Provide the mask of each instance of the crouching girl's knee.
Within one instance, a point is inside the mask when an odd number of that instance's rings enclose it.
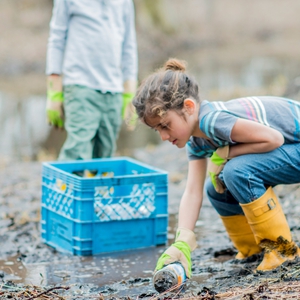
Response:
[[[238,160],[233,159],[229,161],[228,161],[224,167],[223,170],[222,175],[222,179],[226,186],[230,189],[230,185],[234,185],[237,181],[239,182],[245,175],[242,168],[241,169],[241,165],[238,161]]]

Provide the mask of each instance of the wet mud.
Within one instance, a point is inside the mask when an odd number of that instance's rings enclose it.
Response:
[[[262,258],[262,253],[243,260],[235,260],[236,252],[226,233],[221,220],[208,201],[204,199],[203,207],[195,229],[198,245],[192,256],[192,278],[187,280],[184,290],[159,293],[154,288],[152,277],[157,259],[167,247],[163,246],[85,257],[75,256],[57,251],[41,242],[40,234],[41,162],[14,162],[1,162],[0,175],[1,184],[0,201],[0,299],[135,299],[139,298],[152,299],[179,298],[220,299],[299,299],[300,291],[300,259],[288,261],[275,270],[263,273],[255,270]],[[169,171],[169,214],[168,243],[171,244],[174,240],[177,223],[177,214],[180,198],[184,188],[187,169],[185,151],[171,148],[166,143],[156,147],[136,150],[133,156],[137,159]],[[300,229],[299,214],[300,185],[276,186],[276,191],[288,220],[294,241],[299,245]]]
[[[298,254],[298,249],[297,245],[293,242],[288,241],[288,240],[281,236],[279,236],[276,241],[265,239],[260,242],[259,245],[264,251],[265,253],[269,253],[275,250],[282,256],[285,257],[293,257]]]

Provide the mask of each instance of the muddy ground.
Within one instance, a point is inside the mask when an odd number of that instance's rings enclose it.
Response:
[[[166,247],[163,246],[111,254],[80,257],[58,252],[42,242],[40,236],[40,226],[41,162],[19,162],[7,161],[1,163],[0,177],[1,183],[0,208],[0,299],[86,299],[145,298],[196,297],[200,299],[300,299],[300,281],[300,262],[289,263],[275,271],[264,274],[256,273],[255,268],[262,257],[256,256],[238,263],[234,258],[236,252],[226,234],[218,216],[206,198],[195,230],[199,245],[193,254],[193,277],[188,282],[185,290],[179,296],[173,293],[162,295],[157,294],[152,285],[152,271],[159,256]],[[166,143],[158,146],[135,150],[132,156],[139,160],[169,171],[170,188],[169,193],[169,243],[173,242],[177,219],[177,210],[181,194],[184,188],[187,169],[185,151],[176,149]],[[280,198],[295,240],[299,243],[300,231],[299,214],[300,216],[299,194],[300,190],[298,184],[289,186],[278,186],[276,190]]]

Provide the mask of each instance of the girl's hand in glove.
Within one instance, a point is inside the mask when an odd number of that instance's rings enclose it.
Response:
[[[228,157],[229,155],[229,147],[227,144],[227,146],[219,148],[214,152],[210,159],[210,163],[208,167],[208,172],[211,179],[213,185],[218,193],[224,193],[225,188],[223,183],[218,177],[225,165],[229,159]]]
[[[191,276],[191,253],[197,246],[194,232],[188,229],[182,228],[178,228],[177,230],[175,242],[161,255],[157,262],[156,266],[155,271],[161,270],[164,266],[174,262],[180,262],[184,268],[187,276],[189,279]]]

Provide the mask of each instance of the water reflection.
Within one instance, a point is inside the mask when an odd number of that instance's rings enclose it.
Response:
[[[36,157],[37,153],[40,151],[41,145],[47,137],[49,133],[49,127],[46,123],[44,114],[45,108],[45,100],[43,97],[33,96],[23,100],[17,100],[6,95],[0,93],[0,128],[1,132],[0,151],[0,155],[7,157],[13,157],[18,160],[22,158],[29,159]]]
[[[17,282],[22,282],[23,279],[26,278],[26,273],[27,273],[26,269],[17,255],[4,260],[0,260],[0,277],[5,277],[6,280]]]
[[[10,96],[4,94],[0,94],[0,128],[1,132],[0,151],[1,158],[12,158],[15,160],[36,160],[42,152],[46,152],[50,159],[55,159],[66,137],[66,131],[55,130],[47,124],[45,113],[46,98],[41,96],[33,96],[26,99],[16,99]],[[127,131],[124,123],[121,129],[117,145],[117,155],[126,155],[131,154],[131,150],[137,147],[142,147],[149,144],[157,144],[160,138],[153,131],[138,123],[136,130],[132,132]],[[46,158],[42,155],[41,159]]]

